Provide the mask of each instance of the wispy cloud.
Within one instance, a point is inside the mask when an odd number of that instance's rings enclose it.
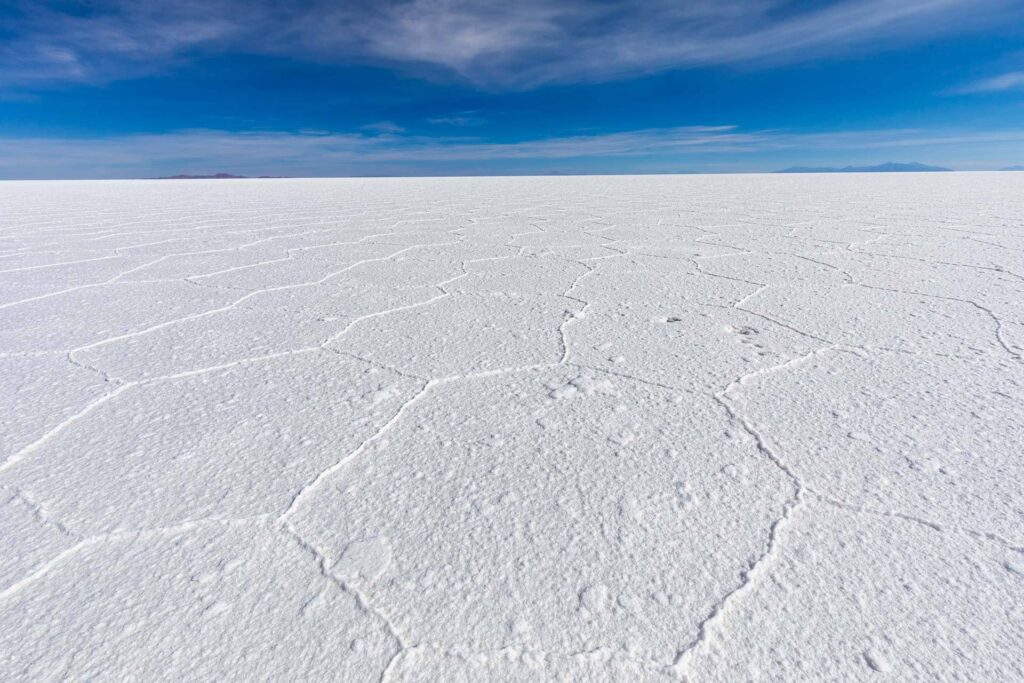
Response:
[[[775,130],[744,131],[730,125],[662,128],[495,143],[460,137],[434,137],[343,133],[233,132],[210,130],[189,130],[167,133],[84,138],[0,138],[0,178],[91,177],[142,177],[185,172],[227,171],[255,175],[354,175],[370,173],[422,173],[439,171],[470,172],[496,160],[551,162],[556,160],[646,158],[676,164],[676,168],[686,168],[687,161],[712,155],[728,161],[735,154],[749,170],[751,155],[766,153],[773,157],[786,150],[840,151],[845,155],[867,149],[881,150],[928,149],[957,146],[993,146],[1024,151],[1024,130],[982,131],[876,130],[849,132],[804,133]]]
[[[465,111],[444,116],[429,118],[426,122],[436,125],[460,127],[473,127],[483,125],[487,120],[475,111]]]
[[[404,132],[404,128],[390,121],[380,121],[364,125],[360,128],[362,130],[381,135],[391,135]]]
[[[100,0],[95,3],[48,7],[42,3],[16,2],[6,18],[6,28],[10,37],[0,42],[0,86],[22,85],[55,82],[90,82],[137,76],[164,67],[201,46],[223,46],[247,34],[247,27],[227,11],[230,2],[210,2],[195,0],[173,3],[157,3],[116,0]],[[80,11],[62,11],[60,7],[74,8]]]
[[[997,92],[1016,89],[1024,89],[1024,71],[1014,71],[978,80],[961,87],[957,88],[952,92],[955,94],[965,94]]]
[[[0,46],[0,83],[19,84],[106,80],[136,76],[204,52],[273,54],[332,63],[375,62],[406,69],[446,72],[487,87],[520,88],[555,82],[609,79],[667,69],[719,64],[796,61],[844,52],[928,39],[1020,18],[1023,8],[1016,0],[834,0],[822,4],[791,0],[587,0],[495,2],[488,0],[392,0],[338,3],[321,0],[300,5],[269,0],[186,0],[170,4],[130,0],[96,0],[73,13],[21,4],[8,23],[14,38]]]

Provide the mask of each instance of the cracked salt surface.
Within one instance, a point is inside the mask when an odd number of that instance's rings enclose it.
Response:
[[[1014,173],[897,176],[773,176],[3,183],[0,192],[0,679],[291,680],[1024,680],[1024,265],[1024,185]]]

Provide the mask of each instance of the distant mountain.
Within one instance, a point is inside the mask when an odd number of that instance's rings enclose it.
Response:
[[[1006,171],[1024,171],[1024,165],[1015,165],[1017,166],[1012,166],[1001,169],[999,170]]]
[[[948,168],[927,165],[919,163],[900,163],[888,162],[873,166],[848,166],[840,168],[834,167],[791,167],[777,172],[780,173],[881,173],[904,172],[947,172],[952,170]]]
[[[195,175],[183,174],[154,178],[157,179],[168,179],[172,180],[187,179],[241,179],[247,177],[225,173],[217,173],[212,175]]]

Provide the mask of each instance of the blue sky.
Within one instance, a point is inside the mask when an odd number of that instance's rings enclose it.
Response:
[[[275,0],[113,0],[37,2],[0,2],[0,178],[113,178],[213,172],[299,176],[542,173],[615,173],[766,171],[793,165],[861,165],[891,161],[917,161],[973,171],[1024,164],[1024,0],[648,0],[489,1],[427,0],[298,3]]]

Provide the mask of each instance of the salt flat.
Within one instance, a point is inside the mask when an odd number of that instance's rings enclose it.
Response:
[[[66,182],[0,183],[0,382],[3,407],[0,477],[0,680],[198,680],[1022,680],[1024,672],[1024,174],[980,174]]]

